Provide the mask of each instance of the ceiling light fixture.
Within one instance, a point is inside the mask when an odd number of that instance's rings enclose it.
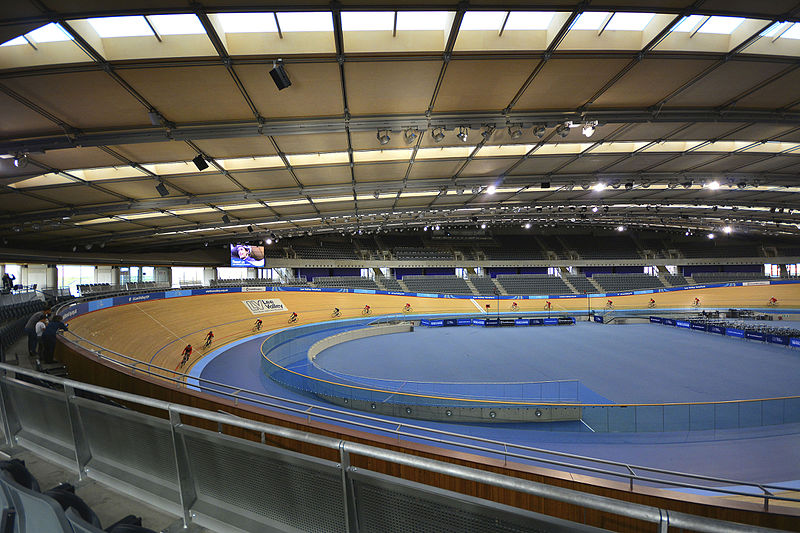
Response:
[[[418,135],[417,130],[410,128],[408,128],[404,130],[403,135],[404,142],[407,144],[411,144],[417,137]]]
[[[279,91],[291,86],[291,82],[283,66],[281,58],[273,62],[273,68],[269,72],[270,75],[277,88]]]
[[[390,139],[389,130],[379,130],[381,129],[377,130],[377,136],[376,134],[377,139],[381,145],[385,145],[389,143]]]
[[[199,171],[203,171],[205,169],[209,167],[208,163],[205,159],[202,154],[198,154],[195,158],[192,159],[192,161]]]
[[[445,137],[444,128],[440,127],[432,129],[432,134],[431,134],[434,141],[437,143],[441,142],[444,138]]]
[[[715,234],[713,233],[708,233],[707,236],[709,239],[713,239],[715,238]]]
[[[544,136],[546,132],[546,127],[543,125],[538,125],[534,127],[533,132],[536,137],[540,138],[544,137]]]
[[[599,212],[598,211],[598,207],[597,206],[593,206],[592,208],[592,212],[595,213]]]
[[[486,188],[485,192],[490,195],[494,194],[496,191],[496,186],[494,185],[490,185]]]
[[[606,189],[606,184],[602,182],[599,182],[593,186],[593,190],[597,192],[600,192]]]
[[[508,133],[511,139],[517,139],[522,136],[522,130],[521,126],[517,124],[518,125],[509,126],[508,129]]]
[[[228,215],[226,214],[224,214],[221,219],[223,223],[228,224],[230,223],[230,219]]]
[[[14,157],[13,162],[14,166],[19,168],[23,168],[27,166],[28,162],[28,155],[26,154],[19,154]]]
[[[526,222],[524,226],[525,229],[529,229],[531,228],[531,224],[530,222]]]
[[[582,134],[588,138],[592,136],[595,132],[598,123],[599,122],[595,121],[584,122],[582,129]]]
[[[456,136],[463,142],[467,142],[468,138],[468,131],[466,127],[462,126],[460,126],[458,130],[458,134]]]
[[[707,184],[708,188],[711,190],[716,190],[720,188],[720,184],[718,181],[714,180]]]
[[[619,232],[623,232],[625,229],[625,227],[621,225],[619,226],[617,226],[616,230]]]
[[[556,134],[563,138],[566,138],[569,134],[569,125],[566,123],[562,124],[560,124],[556,129]]]
[[[169,191],[163,182],[164,181],[159,181],[156,187],[157,192],[159,193],[161,197],[164,197],[169,195]]]
[[[723,228],[723,232],[726,234],[730,234],[732,231],[732,227],[730,226],[726,226]]]

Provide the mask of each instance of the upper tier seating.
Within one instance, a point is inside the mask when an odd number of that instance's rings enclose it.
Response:
[[[626,237],[602,236],[585,236],[572,235],[561,237],[571,249],[576,250],[582,259],[638,259],[641,257],[633,241]]]
[[[494,283],[491,277],[485,276],[478,276],[474,277],[470,277],[470,280],[477,290],[480,295],[486,295],[490,296],[494,295],[497,288]]]
[[[488,260],[508,260],[512,261],[523,260],[547,260],[547,255],[540,247],[505,247],[503,248],[484,248],[484,252]]]
[[[571,294],[572,292],[560,277],[551,276],[544,274],[500,274],[495,278],[503,287],[509,295],[534,295],[563,294]]]
[[[726,245],[714,244],[710,242],[686,242],[682,243],[677,243],[674,245],[686,258],[715,257],[723,258],[726,257],[759,257],[763,256],[757,246],[753,245]]]
[[[427,293],[456,294],[470,295],[472,292],[464,279],[453,275],[432,275],[428,276],[408,275],[403,277],[403,281],[411,292]]]
[[[374,280],[357,276],[334,276],[332,277],[314,277],[313,284],[318,287],[339,288],[365,289],[380,290]]]
[[[399,260],[437,259],[440,260],[454,260],[454,256],[452,252],[445,250],[421,247],[396,247],[393,251],[394,257]]]
[[[296,254],[297,258],[306,259],[350,259],[355,260],[360,258],[352,247],[332,246],[306,247],[302,247],[298,246],[293,248]]]
[[[677,275],[669,274],[664,276],[667,282],[671,285],[676,287],[679,286],[685,286],[689,284],[688,280],[682,275]]]
[[[770,278],[759,272],[699,272],[692,274],[692,278],[698,283],[710,283],[734,281],[769,280]]]
[[[602,286],[605,291],[614,292],[656,288],[662,288],[663,284],[658,277],[642,273],[634,273],[630,274],[594,274],[592,277],[595,282]]]

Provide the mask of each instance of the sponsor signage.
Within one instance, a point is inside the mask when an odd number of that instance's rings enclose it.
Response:
[[[458,323],[457,319],[452,318],[454,319],[443,319],[442,321],[444,326],[448,326],[448,327],[452,326],[456,326],[459,324]]]
[[[496,318],[488,318],[484,320],[484,325],[487,326],[499,326],[500,324],[500,320]]]
[[[598,315],[594,315],[594,322],[599,323],[604,323],[604,321],[603,316]]]
[[[457,325],[461,326],[464,325],[469,325],[473,324],[472,319],[466,318],[460,318],[458,319],[457,320]]]
[[[762,333],[748,331],[746,332],[745,333],[745,338],[748,339],[757,340],[762,342],[766,340],[766,335]]]
[[[675,322],[676,327],[680,328],[684,328],[686,329],[690,328],[690,323],[686,321],[678,320]]]
[[[691,323],[691,329],[693,330],[706,331],[707,329],[706,325],[701,323]]]
[[[476,325],[483,326],[485,325],[485,319],[475,318],[477,319],[472,319],[472,325]]]
[[[784,345],[789,345],[789,339],[787,336],[777,335],[767,335],[767,341],[770,343]]]
[[[258,299],[256,300],[243,300],[242,302],[253,315],[257,315],[266,313],[287,311],[287,309],[280,299]]]
[[[543,319],[539,318],[529,319],[530,325],[543,325]]]
[[[649,319],[650,323],[656,323],[660,324],[662,323],[662,319],[660,317],[650,316]]]
[[[530,325],[530,320],[528,319],[515,319],[515,325],[526,326]]]
[[[673,319],[665,318],[662,320],[662,324],[671,326],[675,326],[676,325],[676,321]]]
[[[556,318],[546,318],[544,319],[543,320],[543,324],[546,325],[558,325],[560,319]]]
[[[796,347],[800,347],[800,338],[790,338],[789,342],[790,346]]]
[[[249,286],[245,287],[241,287],[241,292],[266,292],[267,288],[266,286]]]
[[[709,325],[707,331],[713,333],[720,334],[724,335],[726,332],[724,327],[713,325]]]
[[[770,285],[770,281],[769,280],[765,280],[763,281],[757,281],[743,282],[742,285],[743,286],[766,285]]]
[[[726,328],[725,333],[727,336],[739,338],[744,338],[745,335],[743,330],[735,328]]]

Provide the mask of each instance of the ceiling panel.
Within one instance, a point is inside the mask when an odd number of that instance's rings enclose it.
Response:
[[[85,148],[78,147],[76,148],[48,151],[44,154],[31,155],[31,160],[40,162],[51,167],[62,170],[73,169],[83,169],[109,166],[122,165],[121,161],[115,157],[98,148],[89,147]]]
[[[71,185],[38,189],[34,192],[39,196],[62,203],[71,204],[76,206],[103,203],[118,202],[121,200],[116,196],[105,193],[96,189],[80,185]]]
[[[268,73],[270,67],[263,65],[237,65],[236,71],[261,115],[267,118],[277,117],[325,116],[340,115],[344,112],[338,66],[335,62],[323,63],[293,63],[285,62],[285,68],[292,84],[293,85],[279,92]]]
[[[673,140],[705,140],[729,138],[733,139],[737,136],[736,131],[746,124],[725,122],[723,123],[699,123],[692,125],[670,137]]]
[[[731,60],[710,73],[667,102],[667,106],[688,107],[711,106],[719,106],[736,96],[784,69],[786,65],[764,62]]]
[[[32,76],[4,79],[3,83],[12,89],[74,127],[89,129],[111,127],[140,126],[149,125],[148,110],[108,75],[101,71]]]
[[[782,140],[782,134],[793,130],[795,127],[783,124],[753,124],[731,135],[729,140],[747,140],[758,141],[770,139]]]
[[[495,179],[519,159],[517,158],[499,158],[483,159],[477,158],[469,162],[459,176],[469,177],[472,176],[484,176],[491,180]]]
[[[33,211],[51,209],[59,207],[60,203],[50,202],[46,200],[34,198],[20,193],[9,193],[7,194],[0,194],[0,210],[8,212],[18,212]]]
[[[409,177],[410,179],[427,178],[447,178],[451,177],[456,173],[464,162],[460,161],[416,161],[413,165]]]
[[[800,98],[797,91],[797,87],[800,86],[800,70],[793,66],[794,70],[781,77],[749,95],[742,98],[736,104],[737,107],[751,108],[749,107],[775,109],[790,105],[797,102]]]
[[[301,134],[295,135],[275,136],[274,139],[278,147],[283,153],[288,154],[322,153],[331,152],[339,152],[347,150],[347,137],[345,133],[332,133],[328,134]],[[376,145],[377,141],[375,134],[362,134],[368,137],[370,136]],[[373,146],[368,149],[374,149]]]
[[[197,146],[207,154],[215,158],[239,158],[243,157],[273,155],[276,153],[267,137],[263,136],[251,137],[229,138],[207,140],[198,140],[194,141]]]
[[[741,167],[751,164],[764,158],[764,154],[758,154],[748,155],[740,154],[727,156],[717,161],[710,161],[709,163],[693,169],[697,171],[732,171]]]
[[[673,154],[663,154],[653,155],[637,154],[623,160],[604,169],[605,172],[636,172],[657,165],[670,158]]]
[[[230,192],[238,192],[242,190],[234,184],[226,177],[216,172],[208,172],[203,174],[183,177],[176,176],[170,179],[170,182],[191,194],[206,194]]]
[[[184,142],[180,141],[164,141],[162,142],[155,142],[135,144],[113,145],[108,147],[134,162],[142,163],[190,161],[198,154]]]
[[[275,189],[277,188],[296,187],[297,183],[291,175],[286,169],[279,169],[277,170],[264,170],[241,172],[233,172],[231,173],[239,183],[251,190]]]
[[[351,183],[352,179],[349,166],[327,166],[323,167],[316,167],[294,168],[295,173],[304,187],[313,187],[318,185],[322,185],[342,183]]]
[[[600,156],[596,156],[586,155],[575,160],[557,171],[558,174],[581,173],[587,173],[594,172],[612,163],[618,159],[620,155]]]
[[[180,123],[253,119],[253,115],[228,72],[223,66],[202,67],[161,68],[133,69],[120,71],[120,75],[151,103],[168,120]],[[143,114],[147,120],[146,109]]]
[[[515,108],[519,110],[550,109],[571,109],[583,105],[599,89],[627,64],[629,60],[605,59],[551,59],[546,64],[520,98]]]
[[[619,107],[640,106],[644,107],[655,104],[713,63],[713,60],[666,59],[652,58],[642,60],[591,105],[602,107]]]
[[[507,106],[537,64],[538,60],[458,60],[452,59],[448,65],[433,110],[439,112],[453,110],[502,110]]]
[[[402,108],[405,112],[423,114],[428,108],[442,64],[440,58],[433,61],[395,61],[373,62],[350,61],[345,63],[344,69],[351,113],[355,115],[364,114],[391,114]]]
[[[621,141],[648,141],[660,139],[669,139],[673,138],[669,134],[687,125],[684,123],[661,122],[657,123],[649,123],[633,124],[628,128],[614,136],[614,140]]]
[[[408,167],[408,163],[380,163],[378,164],[355,164],[354,170],[356,181],[361,182],[390,181],[397,181],[399,184],[405,176]]]
[[[0,136],[23,135],[38,134],[58,132],[59,130],[57,125],[4,93],[0,92],[0,117],[4,118],[0,122]]]
[[[719,157],[719,154],[693,154],[682,155],[674,159],[666,161],[663,163],[647,170],[654,172],[680,172],[686,169],[699,166]]]
[[[534,156],[524,161],[510,172],[511,175],[532,174],[541,174],[551,172],[558,168],[569,161],[575,156]]]
[[[139,199],[150,198],[159,198],[160,194],[155,189],[158,182],[152,177],[147,179],[134,179],[103,183],[104,188],[131,198]],[[172,195],[179,195],[178,191],[168,185],[166,186]]]

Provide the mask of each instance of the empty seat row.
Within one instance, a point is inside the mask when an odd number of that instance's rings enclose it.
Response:
[[[597,283],[606,291],[610,292],[614,292],[658,288],[662,288],[663,284],[658,277],[642,273],[633,273],[629,274],[593,274],[592,278]]]
[[[503,287],[508,295],[537,295],[560,294],[572,294],[572,292],[560,277],[545,275],[547,274],[500,274],[495,278]]]
[[[456,294],[471,295],[472,291],[464,279],[453,275],[431,275],[427,276],[423,275],[408,275],[403,277],[403,281],[410,291],[422,293],[449,294]]]
[[[480,295],[484,295],[489,296],[494,295],[498,289],[494,283],[492,278],[484,276],[478,276],[474,277],[470,277],[470,281],[479,293]]]
[[[566,276],[567,280],[579,293],[592,293],[597,292],[597,289],[585,275],[579,275],[570,275]]]
[[[720,282],[737,281],[768,280],[769,278],[762,273],[758,272],[698,272],[692,274],[692,278],[699,283],[707,283]]]
[[[371,289],[375,290],[380,289],[374,280],[357,276],[340,276],[324,277],[320,276],[313,279],[313,285],[318,287],[339,288]]]
[[[402,291],[404,290],[398,281],[394,278],[381,278],[381,282],[386,289],[390,291]]]

